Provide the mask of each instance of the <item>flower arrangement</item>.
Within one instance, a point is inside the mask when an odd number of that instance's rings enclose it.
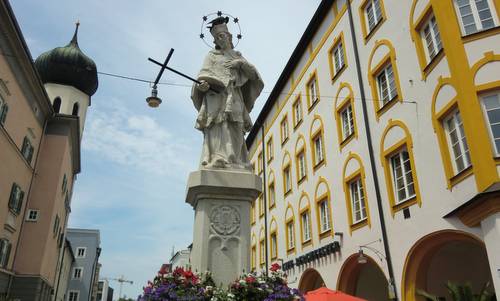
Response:
[[[216,286],[210,272],[200,274],[194,273],[189,269],[177,268],[171,273],[160,270],[157,277],[144,288],[144,294],[138,297],[138,301],[174,301],[189,300],[212,301],[288,301],[305,300],[303,296],[298,290],[289,288],[286,279],[286,275],[281,269],[279,265],[275,263],[270,269],[269,274],[261,274],[251,273],[245,274],[235,281],[226,289]]]

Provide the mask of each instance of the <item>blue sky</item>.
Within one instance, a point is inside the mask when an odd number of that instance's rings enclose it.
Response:
[[[192,237],[193,210],[184,200],[186,182],[189,172],[197,169],[202,141],[201,133],[193,128],[196,112],[190,99],[190,82],[171,73],[165,73],[161,81],[173,84],[159,86],[159,95],[165,102],[157,109],[148,108],[144,100],[150,93],[150,86],[145,83],[99,75],[99,88],[88,111],[82,144],[82,171],[77,180],[72,202],[72,211],[69,222],[70,227],[93,228],[101,230],[101,276],[116,278],[123,275],[135,284],[123,286],[123,293],[134,298],[142,291],[142,286],[155,275],[161,264],[168,261],[173,247],[178,250],[190,244]],[[148,56],[163,61],[170,48],[176,49],[169,65],[191,75],[196,75],[209,48],[199,38],[202,16],[221,10],[240,19],[243,38],[237,48],[261,73],[266,85],[251,115],[254,120],[321,0],[196,1],[150,0],[146,1],[102,0],[71,1],[65,0],[11,0],[11,4],[34,59],[43,52],[68,43],[73,34],[75,21],[80,20],[79,47],[96,62],[99,71],[153,80],[159,69],[147,61]],[[117,299],[119,284],[112,282]]]

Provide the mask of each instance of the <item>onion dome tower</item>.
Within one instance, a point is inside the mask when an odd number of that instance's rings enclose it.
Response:
[[[73,37],[69,43],[63,47],[58,47],[41,54],[35,61],[35,66],[41,78],[54,109],[55,113],[78,116],[80,120],[80,135],[82,134],[84,125],[87,108],[91,103],[91,96],[97,91],[98,85],[97,69],[94,61],[83,53],[80,48],[77,41],[78,29],[80,24],[77,22]]]

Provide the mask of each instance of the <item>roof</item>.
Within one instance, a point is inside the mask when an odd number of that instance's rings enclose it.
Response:
[[[300,59],[310,43],[325,17],[329,12],[331,7],[336,0],[322,0],[293,52],[264,105],[246,139],[246,143],[248,148],[252,145],[259,131],[264,124],[264,122],[275,103],[276,103],[281,92],[286,85]]]

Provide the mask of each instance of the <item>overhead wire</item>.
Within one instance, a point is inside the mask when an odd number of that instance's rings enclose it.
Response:
[[[98,71],[97,73],[101,75],[122,79],[127,80],[135,81],[145,83],[152,85],[155,81],[142,78],[113,73],[108,72]],[[182,87],[193,87],[189,84],[184,84],[172,82],[164,81],[162,82],[158,82],[159,85],[175,86]],[[282,92],[278,95],[293,96],[298,96],[302,93],[294,93]],[[338,96],[326,95],[320,95],[319,98],[327,98],[336,99]],[[417,104],[417,102],[412,100],[404,99],[400,102],[405,103]],[[10,57],[16,57],[15,55],[7,54],[3,52],[0,52],[0,55]],[[362,100],[364,98],[351,96],[352,100]],[[375,99],[365,98],[366,101],[380,101]],[[271,91],[262,91],[261,93],[267,94],[271,94]]]

